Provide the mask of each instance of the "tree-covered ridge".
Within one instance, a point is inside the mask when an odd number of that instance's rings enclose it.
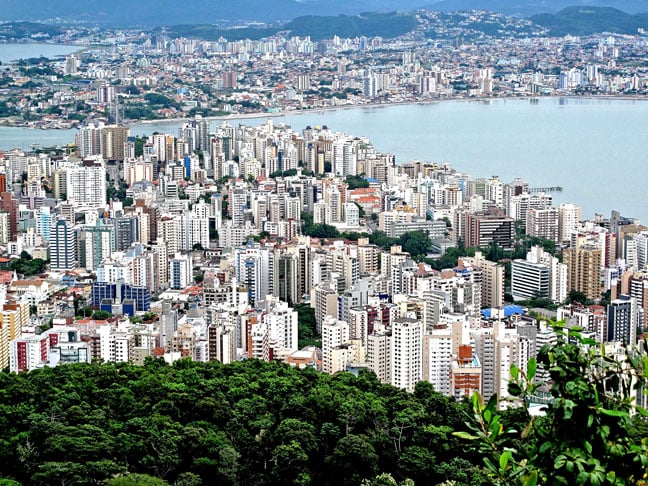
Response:
[[[480,476],[478,455],[465,454],[463,441],[451,432],[465,429],[466,406],[433,391],[431,385],[420,382],[414,395],[378,382],[373,373],[325,375],[310,369],[300,371],[281,364],[250,360],[229,365],[180,361],[170,367],[160,361],[150,361],[142,368],[126,364],[71,365],[21,374],[0,374],[0,477],[15,479],[24,484],[104,484],[107,479],[129,474],[146,474],[166,480],[169,484],[239,484],[246,485],[287,484],[356,485],[383,472],[401,481],[408,477],[418,484],[437,484],[450,479],[459,484],[473,484]]]
[[[317,16],[305,16],[297,18],[285,25],[285,29],[290,30],[292,35],[309,36],[315,40],[319,40],[335,36],[348,37],[365,36],[370,37],[379,36],[387,38],[391,38],[406,34],[414,29],[417,25],[415,16],[411,14],[401,14],[394,12],[390,13],[363,13],[359,15]]]
[[[313,15],[300,16],[283,25],[278,24],[270,27],[224,28],[214,25],[197,24],[175,25],[168,28],[167,32],[174,36],[181,36],[215,41],[222,37],[231,41],[247,39],[256,40],[283,32],[302,37],[310,36],[314,41],[333,37],[337,35],[352,38],[358,36],[393,38],[410,32],[418,25],[414,14],[393,13],[365,13],[358,15],[319,16]]]
[[[170,367],[160,360],[150,360],[140,367],[124,363],[68,365],[21,374],[0,374],[0,485],[12,479],[24,484],[115,484],[332,485],[456,485],[605,485],[645,484],[648,476],[648,411],[635,403],[648,381],[648,349],[627,349],[623,357],[609,355],[591,339],[582,337],[577,329],[566,330],[557,325],[558,343],[544,346],[523,371],[513,365],[509,392],[520,406],[498,412],[496,396],[487,402],[475,394],[472,405],[435,393],[430,383],[419,382],[413,394],[379,382],[373,373],[324,375],[312,369],[300,371],[279,363],[248,360],[227,365],[180,360]],[[527,407],[542,386],[553,399],[545,408],[546,416],[531,416]]]
[[[41,23],[25,22],[7,22],[0,25],[0,39],[4,40],[9,39],[23,38],[38,35],[45,37],[51,37],[61,35],[64,31],[61,27],[53,25],[49,25]]]
[[[548,29],[551,36],[575,35],[589,35],[601,32],[607,32],[625,34],[637,34],[638,28],[648,29],[648,14],[631,15],[615,8],[607,7],[583,6],[574,6],[566,8],[555,14],[540,14],[530,17],[533,22]]]

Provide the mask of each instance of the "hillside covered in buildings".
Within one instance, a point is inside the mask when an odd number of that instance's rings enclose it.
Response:
[[[255,127],[225,124],[212,128],[208,119],[196,118],[172,132],[134,138],[127,127],[92,123],[78,131],[75,152],[9,152],[1,159],[5,191],[0,194],[0,236],[8,256],[1,260],[0,366],[18,374],[2,375],[5,405],[7,477],[42,484],[100,474],[99,482],[116,475],[145,474],[175,482],[229,473],[223,483],[357,484],[386,472],[397,481],[474,484],[477,478],[538,477],[547,472],[548,455],[565,456],[565,471],[579,450],[596,449],[588,437],[565,437],[561,446],[507,442],[527,427],[530,418],[504,410],[511,399],[548,407],[561,417],[596,415],[579,429],[591,435],[614,425],[614,434],[595,441],[606,461],[629,468],[623,478],[639,477],[644,444],[628,433],[646,398],[631,385],[574,385],[566,385],[597,370],[596,353],[580,359],[581,347],[562,347],[564,377],[546,352],[558,343],[573,346],[549,321],[562,321],[613,362],[635,363],[644,327],[648,229],[616,212],[586,222],[577,203],[554,204],[551,188],[535,188],[526,180],[473,177],[447,165],[415,161],[397,165],[394,155],[378,151],[370,140],[322,127],[293,128],[270,121]],[[518,432],[488,439],[503,471],[491,471],[471,428],[500,418]],[[537,378],[520,384],[520,370],[534,371],[539,362]],[[570,428],[538,429],[537,440]],[[601,401],[600,406],[565,410],[590,399]],[[600,474],[601,461],[582,465],[590,474]],[[625,394],[607,402],[600,397],[617,388]],[[486,403],[465,404],[472,397],[484,396]],[[609,376],[626,375],[621,364]],[[628,376],[643,377],[640,365]]]
[[[69,362],[143,362],[149,356],[163,356],[169,363],[183,357],[227,363],[246,358],[282,361],[331,373],[350,368],[369,368],[384,382],[412,391],[419,380],[431,382],[437,391],[460,398],[474,392],[506,394],[509,364],[523,367],[542,345],[556,341],[552,330],[542,325],[536,313],[583,327],[596,342],[637,342],[643,329],[647,228],[613,211],[610,219],[582,220],[580,207],[572,203],[554,204],[551,192],[538,190],[522,179],[474,178],[448,165],[415,161],[397,165],[394,155],[377,151],[370,140],[320,127],[307,127],[299,131],[270,121],[257,127],[223,124],[212,129],[209,120],[198,118],[181,126],[177,134],[157,133],[148,137],[131,137],[128,127],[90,124],[77,132],[76,154],[9,152],[2,158],[5,190],[0,199],[0,238],[5,242],[8,258],[3,261],[3,304],[0,365],[17,372]]]

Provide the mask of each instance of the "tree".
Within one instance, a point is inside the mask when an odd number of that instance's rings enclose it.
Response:
[[[19,274],[26,276],[36,275],[44,272],[46,267],[46,262],[39,258],[33,259],[27,252],[23,251],[21,254],[21,258],[11,260],[8,266],[10,270],[14,270]],[[27,258],[22,257],[27,255]]]
[[[368,181],[360,176],[350,175],[344,178],[349,190],[352,190],[360,188],[369,188],[370,185]]]
[[[378,457],[373,446],[365,437],[349,434],[341,439],[330,457],[328,461],[328,466],[332,468],[331,472],[336,479],[336,484],[347,485],[357,485],[364,479],[374,477],[378,471]]]
[[[648,411],[635,403],[637,391],[645,388],[648,377],[648,346],[644,343],[642,349],[626,348],[624,358],[609,357],[594,340],[582,336],[579,328],[566,329],[561,323],[553,323],[558,339],[556,344],[542,346],[537,359],[530,359],[525,372],[512,365],[509,391],[526,409],[540,386],[536,381],[537,366],[548,371],[551,379],[549,386],[553,400],[546,405],[546,418],[534,419],[527,411],[524,429],[519,432],[503,423],[502,414],[497,411],[497,395],[485,403],[477,393],[472,398],[475,421],[469,424],[472,433],[459,432],[455,434],[473,442],[481,453],[490,479],[494,484],[557,484],[561,485],[584,484],[638,484],[648,475],[648,445],[644,437],[633,441],[631,415],[648,416]]]
[[[131,474],[109,480],[104,483],[108,486],[168,486],[169,483],[161,479],[145,474]]]
[[[391,474],[383,473],[371,479],[366,479],[362,481],[361,486],[399,486],[399,483],[394,478]],[[400,483],[400,486],[414,486],[414,482],[408,479]]]
[[[270,174],[269,178],[288,177],[289,177],[297,175],[297,169],[287,169],[289,170],[281,171],[276,171]]]
[[[68,365],[20,374],[0,373],[0,389],[3,395],[0,412],[0,473],[23,484],[97,483],[114,480],[123,485],[159,477],[172,484],[262,484],[338,484],[347,471],[357,476],[356,484],[383,471],[402,481],[404,474],[422,478],[430,468],[422,462],[424,453],[418,447],[434,451],[435,465],[444,470],[441,480],[456,478],[460,471],[473,469],[474,464],[446,465],[445,459],[461,453],[456,440],[439,431],[441,427],[464,427],[458,418],[463,405],[421,386],[415,396],[381,383],[373,373],[322,375],[311,369],[295,370],[284,364],[248,360],[227,365],[181,360],[170,366],[160,359],[147,359],[142,367],[125,363]],[[397,456],[394,441],[400,439],[402,460]],[[129,474],[150,475],[145,480]]]
[[[280,444],[272,451],[272,461],[274,462],[275,484],[283,484],[290,485],[302,483],[303,484],[308,484],[307,478],[303,477],[303,473],[304,467],[308,460],[308,456],[304,451],[300,443],[296,440],[292,440],[287,444]]]
[[[404,251],[410,253],[414,257],[424,256],[432,247],[432,242],[424,231],[414,231],[412,232],[408,232],[402,235],[399,239],[399,243],[402,247]]]
[[[571,289],[566,300],[566,304],[573,303],[579,303],[585,305],[589,305],[592,303],[585,293],[574,289]]]
[[[321,223],[315,224],[313,222],[313,216],[309,213],[302,213],[302,232],[304,235],[319,238],[336,238],[340,236],[339,230],[333,226]]]
[[[505,257],[504,249],[500,246],[493,240],[487,247],[486,259],[494,262],[498,262]]]
[[[88,307],[81,307],[83,308],[78,308],[75,312],[75,316],[84,317],[88,317],[92,316],[93,312],[94,312],[92,308]]]
[[[293,304],[293,308],[298,314],[298,346],[300,349],[304,347],[313,345],[317,346],[321,346],[321,340],[316,331],[316,324],[314,311],[315,310],[308,305],[300,304]]]

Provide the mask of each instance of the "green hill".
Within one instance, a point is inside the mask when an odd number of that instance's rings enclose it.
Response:
[[[157,360],[140,367],[128,365],[70,365],[23,374],[0,374],[0,478],[12,478],[24,484],[103,484],[109,477],[131,473],[153,475],[172,484],[270,485],[274,484],[355,485],[384,471],[399,479],[408,477],[420,484],[437,484],[451,478],[464,485],[481,476],[478,456],[464,452],[464,441],[451,435],[453,430],[463,429],[468,407],[434,392],[430,384],[421,384],[414,395],[378,382],[373,374],[328,376],[311,370],[298,371],[281,364],[250,360],[229,365],[180,362],[171,367]]]
[[[209,41],[216,41],[222,37],[229,41],[246,40],[244,39],[257,40],[274,35],[281,29],[277,27],[271,27],[257,28],[253,27],[232,29],[224,28],[214,25],[200,24],[189,24],[185,25],[176,25],[166,28],[166,32],[171,38],[180,37],[184,37]]]
[[[290,31],[292,35],[302,36],[310,36],[315,40],[330,38],[336,35],[343,37],[352,38],[358,36],[393,38],[408,33],[416,27],[417,23],[415,16],[411,14],[401,14],[393,12],[384,14],[378,13],[365,13],[351,16],[343,15],[327,17],[317,16],[305,16],[297,18],[286,24],[284,28]]]
[[[199,24],[193,25],[176,25],[166,29],[167,34],[173,37],[186,37],[212,41],[223,37],[230,41],[246,39],[256,40],[273,35],[281,31],[296,36],[304,37],[309,36],[314,40],[329,39],[336,36],[352,38],[358,36],[391,38],[408,33],[416,27],[417,23],[415,16],[410,14],[388,13],[384,14],[376,13],[364,13],[359,15],[317,16],[307,16],[299,17],[283,25],[259,28],[252,27],[246,28],[224,28],[214,25]]]
[[[631,15],[614,8],[606,7],[568,7],[555,14],[541,14],[535,15],[530,18],[533,22],[549,29],[551,35],[559,36],[568,35],[587,35],[605,32],[624,34],[636,34],[639,28],[648,29],[648,16],[644,14]]]
[[[27,22],[8,22],[0,24],[0,40],[20,39],[32,37],[37,38],[37,37],[44,38],[56,36],[61,34],[65,31],[61,27],[39,23]]]
[[[123,363],[66,365],[19,374],[0,373],[0,484],[54,485],[61,484],[132,485],[136,484],[213,485],[255,485],[388,486],[453,484],[457,486],[480,485],[591,484],[637,485],[648,475],[647,410],[632,403],[648,383],[646,351],[630,350],[621,362],[603,353],[595,340],[582,338],[577,330],[557,327],[558,344],[543,346],[523,371],[512,366],[508,392],[525,405],[537,394],[536,369],[546,369],[552,381],[545,417],[531,417],[524,405],[498,412],[496,395],[485,404],[476,393],[471,404],[438,394],[429,382],[418,383],[413,394],[379,382],[372,372],[325,374],[252,359],[227,365],[180,360],[169,367],[164,361],[149,359],[143,367]]]

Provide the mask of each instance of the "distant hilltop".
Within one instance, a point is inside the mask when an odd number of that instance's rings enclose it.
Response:
[[[648,12],[648,0],[421,0],[240,0],[236,2],[193,0],[178,2],[171,0],[142,0],[135,2],[128,0],[97,0],[93,2],[79,2],[75,0],[3,0],[0,21],[28,20],[32,21],[53,20],[64,22],[82,22],[107,26],[132,27],[136,26],[147,27],[166,25],[206,23],[224,26],[253,21],[268,23],[285,22],[307,15],[337,16],[341,14],[354,15],[364,12],[412,11],[421,8],[440,11],[475,10],[486,10],[522,17],[543,13],[554,14],[567,7],[613,7],[629,14]]]

